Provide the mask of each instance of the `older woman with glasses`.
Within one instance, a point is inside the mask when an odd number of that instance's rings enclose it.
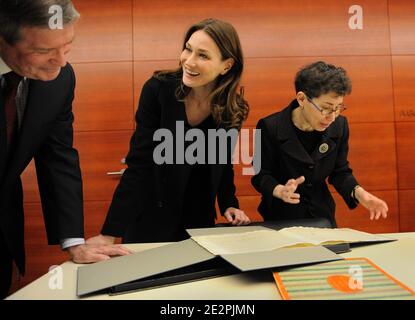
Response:
[[[335,228],[335,203],[329,191],[326,180],[335,187],[350,209],[355,208],[359,203],[369,210],[371,220],[387,217],[388,206],[385,202],[363,189],[353,175],[348,160],[348,146],[349,130],[347,120],[341,114],[346,108],[343,103],[344,96],[351,93],[351,82],[343,68],[319,61],[303,67],[297,74],[295,80],[296,98],[283,110],[263,118],[258,122],[257,129],[261,129],[261,146],[255,152],[255,157],[261,157],[258,163],[262,163],[259,171],[252,178],[252,185],[263,195],[258,210],[266,221],[312,218],[327,218]]]

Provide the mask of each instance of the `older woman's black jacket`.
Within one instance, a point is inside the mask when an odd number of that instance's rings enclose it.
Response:
[[[339,116],[322,135],[322,140],[310,156],[304,148],[298,138],[291,117],[291,113],[299,105],[295,99],[291,104],[280,112],[275,113],[260,120],[257,125],[257,129],[261,129],[261,146],[256,146],[255,157],[261,156],[261,168],[251,180],[256,190],[263,195],[258,210],[265,220],[278,220],[323,217],[329,219],[334,227],[336,226],[335,217],[335,203],[329,191],[326,180],[335,187],[350,209],[356,208],[357,204],[351,196],[352,189],[358,184],[352,173],[348,160],[348,144],[349,132],[347,120],[344,116]],[[290,178],[297,178],[301,176],[305,176],[305,182],[298,187],[297,191],[301,196],[299,204],[288,204],[272,195],[274,188],[279,184],[285,184]],[[324,143],[328,145],[328,151],[320,152],[320,146]]]
[[[167,129],[174,134],[174,141],[176,145],[176,121],[186,121],[184,103],[177,100],[175,96],[175,91],[178,84],[177,80],[170,80],[162,81],[153,77],[146,82],[142,89],[138,109],[136,116],[137,127],[130,141],[130,149],[126,159],[128,167],[124,173],[119,184],[116,189],[101,234],[123,237],[123,242],[153,242],[178,241],[183,233],[183,222],[182,218],[184,202],[189,199],[184,198],[188,180],[192,169],[186,161],[182,164],[178,164],[176,152],[174,156],[174,164],[156,164],[153,158],[153,151],[161,142],[153,140],[153,136],[157,129]],[[200,185],[208,185],[209,195],[203,198],[208,199],[205,203],[200,203],[200,210],[209,215],[204,221],[210,220],[213,225],[216,214],[215,201],[217,197],[219,208],[222,214],[230,207],[240,208],[235,193],[233,166],[231,162],[231,152],[232,146],[229,146],[227,157],[228,162],[224,164],[210,164],[209,181],[200,181]],[[186,149],[192,142],[184,141]],[[194,215],[201,214],[195,210]],[[212,225],[203,225],[207,227]]]

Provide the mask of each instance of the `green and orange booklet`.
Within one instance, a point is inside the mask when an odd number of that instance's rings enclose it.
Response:
[[[272,272],[280,293],[284,300],[314,300],[373,299],[411,299],[415,299],[415,292],[397,280],[366,258],[351,258],[342,260],[295,268],[280,272]]]

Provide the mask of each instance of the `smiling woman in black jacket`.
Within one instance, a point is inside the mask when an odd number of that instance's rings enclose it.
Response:
[[[237,133],[248,114],[248,104],[243,98],[243,92],[238,89],[243,67],[243,58],[237,33],[231,25],[220,20],[206,19],[192,26],[186,34],[180,58],[180,66],[177,70],[155,72],[153,77],[147,81],[143,87],[136,116],[137,127],[130,141],[130,149],[126,161],[128,167],[124,173],[114,195],[101,235],[88,239],[87,244],[114,243],[114,237],[122,237],[124,242],[146,242],[177,241],[188,237],[185,228],[214,227],[216,215],[215,202],[217,198],[220,211],[228,221],[235,225],[247,224],[251,221],[239,207],[235,192],[233,167],[231,161],[232,146],[228,143],[223,151],[226,155],[227,162],[219,163],[214,161],[218,147],[214,141],[204,141],[213,143],[214,151],[205,142],[201,148],[197,148],[197,162],[187,158],[187,150],[192,141],[183,138],[190,133],[208,137],[208,130],[220,130],[226,132],[232,129]],[[166,132],[171,134],[173,138],[169,140]],[[159,152],[163,145],[167,148]]]
[[[252,179],[252,183],[256,190],[263,195],[258,210],[265,220],[282,220],[321,217],[330,220],[333,227],[336,227],[335,214],[335,203],[329,191],[326,180],[335,187],[351,210],[360,203],[369,210],[371,219],[386,218],[388,209],[386,203],[363,189],[358,183],[352,173],[348,160],[348,146],[349,130],[347,119],[340,114],[346,109],[343,103],[344,96],[351,93],[351,82],[343,68],[320,61],[304,67],[297,74],[295,80],[296,98],[284,109],[260,120],[257,126],[261,131],[261,150],[256,150],[255,157],[260,157],[261,168]]]

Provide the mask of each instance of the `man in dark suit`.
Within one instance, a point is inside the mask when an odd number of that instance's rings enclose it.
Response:
[[[67,63],[66,58],[74,38],[74,25],[79,15],[69,0],[0,0],[0,206],[0,298],[6,297],[11,283],[13,260],[23,275],[25,268],[23,196],[20,176],[33,157],[35,162],[48,240],[49,244],[61,244],[75,262],[85,263],[108,259],[110,255],[120,255],[128,253],[125,249],[113,246],[93,246],[85,244],[83,232],[83,211],[82,182],[77,151],[73,147],[73,126],[72,101],[74,97],[75,77],[72,67]]]

